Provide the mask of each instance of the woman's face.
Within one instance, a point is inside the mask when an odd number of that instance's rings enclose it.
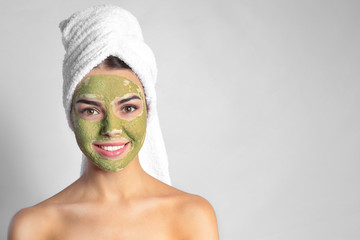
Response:
[[[73,97],[72,106],[72,118],[76,139],[80,148],[87,158],[99,167],[107,171],[118,171],[124,168],[136,157],[142,146],[145,138],[146,128],[147,113],[144,93],[139,80],[135,74],[130,70],[126,69],[106,70],[102,69],[96,69],[87,74],[79,84],[76,89]]]

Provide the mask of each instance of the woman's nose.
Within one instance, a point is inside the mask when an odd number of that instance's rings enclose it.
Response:
[[[115,116],[109,113],[103,121],[103,126],[101,130],[101,135],[102,135],[106,137],[117,137],[121,135],[122,133],[122,131],[121,120]]]
[[[122,131],[121,129],[112,129],[111,131],[107,130],[109,131],[104,131],[102,132],[102,136],[109,137],[117,137],[121,135]]]

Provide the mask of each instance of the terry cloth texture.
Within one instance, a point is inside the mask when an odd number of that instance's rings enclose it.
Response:
[[[69,126],[73,130],[70,114],[72,98],[77,85],[83,78],[89,72],[106,58],[111,55],[118,57],[128,65],[139,78],[144,88],[146,96],[146,100],[149,107],[148,114],[146,136],[143,146],[139,153],[140,164],[147,173],[156,178],[170,185],[167,155],[159,123],[156,104],[156,97],[155,86],[157,75],[157,70],[155,58],[153,52],[144,41],[140,26],[136,18],[128,11],[114,5],[103,4],[101,5],[93,6],[74,13],[69,17],[58,24],[62,34],[62,42],[66,51],[63,62],[63,103],[66,113]],[[83,154],[82,172],[86,163],[86,158]]]

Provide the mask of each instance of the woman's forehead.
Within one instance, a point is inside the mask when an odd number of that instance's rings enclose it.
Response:
[[[98,74],[87,76],[87,77],[83,79],[77,87],[75,94],[78,97],[85,95],[89,95],[109,97],[109,98],[120,97],[124,95],[132,93],[132,94],[136,94],[143,97],[143,90],[135,83],[132,80],[120,75]]]
[[[100,68],[94,68],[87,74],[86,74],[82,80],[83,81],[89,77],[91,76],[98,75],[114,75],[123,77],[133,82],[140,87],[143,88],[140,80],[134,72],[130,69],[118,69]]]

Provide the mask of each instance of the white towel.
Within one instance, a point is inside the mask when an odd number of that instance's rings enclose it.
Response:
[[[74,13],[68,18],[58,23],[62,34],[62,41],[66,52],[64,57],[63,66],[63,103],[66,113],[69,126],[73,130],[71,123],[70,115],[71,103],[73,94],[76,87],[83,77],[110,55],[116,56],[129,65],[142,82],[145,91],[147,104],[149,105],[148,114],[146,136],[145,141],[139,153],[140,164],[147,173],[164,182],[170,184],[167,155],[161,131],[157,112],[155,86],[157,75],[157,70],[155,58],[152,51],[144,41],[139,23],[135,17],[129,12],[115,5],[102,4],[102,5],[93,6]],[[85,166],[86,158],[84,154],[82,166]]]

